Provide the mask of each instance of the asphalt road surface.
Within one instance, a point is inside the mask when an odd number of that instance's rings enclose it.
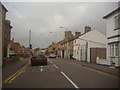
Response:
[[[48,65],[31,66],[30,63],[30,62],[21,68],[18,72],[16,72],[12,75],[7,78],[3,81],[3,88],[77,88],[75,89],[80,88],[118,88],[118,78],[109,74],[100,72],[101,71],[94,70],[80,65],[80,64],[69,62],[67,60],[57,59],[52,59],[52,58],[48,60]]]

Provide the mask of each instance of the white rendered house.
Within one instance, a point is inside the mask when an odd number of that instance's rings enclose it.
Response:
[[[85,33],[78,38],[74,40],[74,49],[73,58],[75,58],[77,60],[84,61],[88,62],[97,63],[96,59],[98,58],[105,59],[107,58],[106,51],[107,39],[105,35],[100,32],[96,30],[92,30],[90,31]]]
[[[110,60],[110,64],[113,66],[119,67],[120,65],[120,7],[118,8],[102,18],[106,19],[106,28],[107,38],[107,42],[109,47],[108,48],[108,59]]]

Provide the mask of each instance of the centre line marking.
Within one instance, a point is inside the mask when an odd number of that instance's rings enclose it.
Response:
[[[51,60],[50,63],[52,64]]]
[[[41,73],[43,71],[42,67],[41,69]]]
[[[61,72],[67,79],[76,89],[80,89],[79,88],[67,75],[65,75],[65,72],[64,74],[61,70]]]
[[[58,70],[58,68],[54,63],[54,65]]]
[[[42,67],[44,66],[39,66],[41,67],[40,71],[42,72],[43,71]]]

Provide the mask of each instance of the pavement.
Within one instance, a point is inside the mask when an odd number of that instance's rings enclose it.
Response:
[[[6,79],[7,77],[17,71],[23,66],[27,63],[28,63],[29,59],[30,58],[26,58],[26,59],[17,60],[13,61],[14,60],[9,60],[5,66],[3,67],[2,68],[2,80]],[[9,61],[9,65],[8,63]]]
[[[65,58],[63,58],[61,59],[63,60],[67,60],[69,63],[69,61],[73,63],[79,63],[80,65],[94,69],[104,72],[114,75],[119,76],[120,78],[120,68],[113,67],[111,66],[104,65],[93,63],[86,62],[82,62],[78,60]],[[60,59],[62,58],[58,58],[59,59]]]

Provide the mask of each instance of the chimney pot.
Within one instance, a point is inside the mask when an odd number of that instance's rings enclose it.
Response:
[[[81,35],[81,32],[75,32],[75,36],[78,37]]]
[[[85,26],[85,33],[86,33],[90,31],[91,31],[91,27],[87,26]]]

